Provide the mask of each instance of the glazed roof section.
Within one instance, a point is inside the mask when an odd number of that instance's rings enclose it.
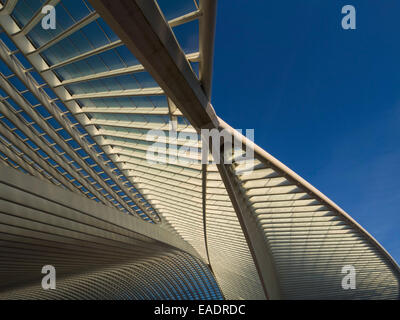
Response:
[[[10,34],[1,29],[2,52],[6,58],[2,64],[2,105],[21,121],[18,127],[7,116],[2,116],[3,123],[18,139],[3,137],[3,148],[18,148],[12,142],[18,141],[19,149],[13,152],[24,158],[24,166],[17,165],[15,161],[3,153],[1,158],[24,171],[30,166],[42,176],[59,185],[78,190],[90,198],[116,207],[122,211],[130,213],[152,222],[159,222],[159,217],[157,213],[128,179],[110,159],[101,147],[88,133],[87,128],[82,123],[82,119],[90,117],[95,128],[99,128],[105,117],[100,112],[91,113],[73,112],[71,106],[80,110],[92,106],[94,102],[113,107],[119,106],[159,110],[154,117],[137,116],[130,119],[142,122],[167,122],[168,118],[166,97],[148,73],[138,66],[138,62],[86,1],[53,1],[57,15],[56,30],[44,30],[40,24],[41,6],[51,2],[22,0],[15,3],[11,15],[17,29]],[[28,126],[40,142],[45,144],[42,149],[34,143],[27,132],[23,135],[21,129],[23,125]],[[15,33],[23,37],[24,41],[15,44]],[[103,76],[113,70],[118,70],[114,76]],[[112,115],[113,120],[121,120],[124,116]],[[36,68],[31,64],[36,61],[40,61]],[[132,92],[133,96],[128,96],[125,92]],[[35,117],[40,117],[40,122],[35,121]],[[93,78],[86,81],[85,76]],[[147,91],[151,95],[143,95]],[[96,95],[103,98],[97,100]],[[125,93],[120,97],[121,90]]]

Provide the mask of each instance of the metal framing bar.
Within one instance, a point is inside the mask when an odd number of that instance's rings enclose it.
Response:
[[[213,60],[215,37],[216,18],[217,6],[217,0],[200,0],[200,10],[202,14],[199,21],[199,35],[200,41],[199,48],[201,59],[199,71],[199,75],[202,86],[209,100],[211,101],[212,83]]]
[[[168,109],[164,108],[153,108],[155,109],[147,108],[135,108],[125,107],[117,108],[111,107],[113,108],[93,107],[82,107],[81,111],[74,114],[85,113],[94,113],[117,114],[126,114],[153,115],[169,115]]]
[[[169,24],[171,28],[187,23],[195,20],[202,16],[203,12],[201,10],[197,10],[195,11],[194,11],[184,15],[168,21]]]
[[[136,96],[159,95],[163,95],[164,93],[162,89],[158,87],[154,87],[156,88],[135,89],[116,91],[97,92],[93,93],[79,94],[72,95],[71,98],[63,100],[66,102],[73,100],[89,98],[98,98],[117,97]]]
[[[7,0],[6,4],[4,5],[3,6],[0,11],[0,15],[3,14],[10,14],[14,9],[18,1],[19,0]]]

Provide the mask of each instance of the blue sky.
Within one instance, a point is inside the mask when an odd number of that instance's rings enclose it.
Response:
[[[213,90],[213,105],[219,115],[232,126],[239,129],[255,128],[255,142],[296,172],[320,190],[350,214],[380,242],[399,263],[400,261],[400,43],[398,35],[400,28],[400,0],[376,0],[287,0],[271,1],[219,0],[218,10]],[[342,30],[341,25],[341,8],[348,3],[356,7],[357,30]]]

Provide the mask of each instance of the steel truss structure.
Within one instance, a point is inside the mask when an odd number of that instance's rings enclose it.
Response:
[[[0,229],[1,253],[0,298],[48,299],[316,299],[400,299],[400,269],[388,252],[341,208],[283,164],[232,128],[218,117],[211,103],[212,74],[216,12],[215,0],[89,0],[0,0],[0,161]],[[214,148],[214,142],[201,140],[201,128],[229,132],[241,147],[233,153],[223,148],[223,162],[200,163],[203,147]],[[180,154],[185,161],[149,162],[147,155],[156,138],[164,156],[168,157],[186,144],[190,137],[194,151]],[[58,290],[44,292],[40,286],[40,265],[56,264],[60,277]],[[44,5],[54,5],[57,14],[56,29],[44,29],[41,25]],[[347,264],[356,269],[357,289],[344,291],[342,268]],[[246,150],[254,152],[255,158],[250,167],[241,157]],[[177,138],[169,139],[172,131]]]

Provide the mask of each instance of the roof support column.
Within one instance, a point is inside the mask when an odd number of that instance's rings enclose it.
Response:
[[[199,35],[200,39],[199,48],[201,59],[199,71],[200,80],[205,93],[210,101],[211,100],[213,65],[214,44],[216,21],[217,4],[217,0],[200,0],[200,11],[202,15],[199,20]]]
[[[267,249],[264,237],[261,231],[257,226],[257,222],[246,202],[244,195],[240,193],[240,189],[229,164],[224,164],[223,156],[221,154],[221,163],[217,165],[218,169],[234,208],[241,226],[256,267],[267,299],[280,299],[281,297],[278,283],[278,279],[272,257],[270,253]]]

